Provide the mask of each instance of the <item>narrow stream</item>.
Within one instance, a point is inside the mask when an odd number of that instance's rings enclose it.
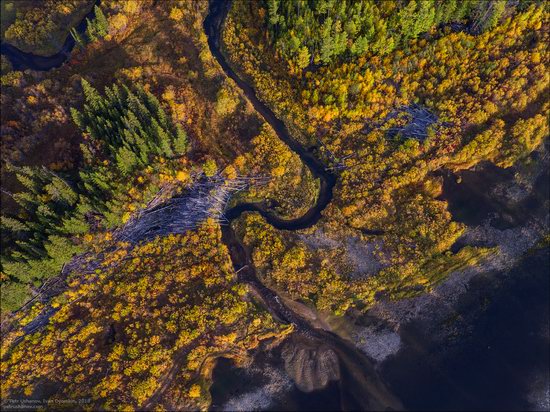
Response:
[[[416,410],[516,409],[520,410],[548,404],[548,392],[542,392],[539,402],[526,399],[533,389],[533,380],[539,372],[544,387],[548,381],[548,251],[535,251],[510,271],[509,280],[501,281],[502,286],[494,288],[494,277],[483,275],[470,286],[475,292],[464,295],[457,310],[464,330],[456,341],[443,342],[431,337],[429,328],[415,323],[403,326],[404,349],[376,370],[370,360],[351,343],[327,331],[314,328],[302,317],[283,304],[275,292],[261,283],[257,276],[249,251],[244,247],[230,226],[222,226],[222,240],[227,246],[239,279],[257,292],[272,315],[282,322],[295,324],[296,336],[320,346],[328,347],[338,355],[342,378],[338,384],[331,383],[324,393],[294,393],[293,398],[301,408],[330,409],[371,410],[387,410],[409,408]],[[221,51],[220,43],[223,21],[231,6],[230,0],[211,0],[209,11],[204,23],[210,49],[227,76],[234,80],[254,107],[274,129],[280,139],[285,142],[319,180],[319,193],[315,205],[299,218],[286,220],[277,216],[264,203],[246,203],[238,205],[225,212],[230,221],[249,211],[260,213],[275,229],[296,230],[312,226],[321,218],[322,212],[330,202],[337,177],[326,169],[316,157],[291,137],[283,122],[257,97],[253,88],[239,77],[227,62]],[[448,178],[442,198],[446,199],[455,219],[477,226],[490,215],[499,214],[492,222],[502,229],[523,224],[524,217],[546,205],[539,198],[547,198],[548,185],[547,172],[536,183],[536,192],[545,195],[529,197],[516,208],[503,207],[489,199],[480,188],[486,188],[488,177],[464,172],[462,185]],[[60,66],[67,61],[74,46],[73,36],[68,36],[61,51],[52,56],[46,57],[26,53],[6,43],[1,43],[1,53],[7,56],[14,69],[46,71]],[[79,33],[86,31],[86,18],[93,18],[93,9],[76,28]],[[226,385],[223,377],[215,377],[214,387]],[[225,380],[236,378],[232,375]]]
[[[336,182],[336,175],[326,169],[325,165],[317,159],[311,151],[307,150],[299,143],[291,137],[284,123],[274,114],[272,110],[259,100],[253,88],[239,77],[227,62],[221,51],[220,41],[223,21],[228,12],[231,5],[230,1],[213,0],[210,4],[209,13],[204,22],[204,28],[208,38],[208,43],[212,54],[217,60],[227,76],[233,80],[243,92],[259,114],[269,123],[283,142],[288,145],[290,149],[298,155],[302,161],[310,170],[315,178],[320,178],[320,187],[318,197],[315,205],[299,218],[287,220],[278,217],[262,205],[249,203],[240,204],[226,212],[229,220],[236,218],[245,211],[257,211],[272,225],[278,229],[295,230],[312,226],[320,219],[321,213],[331,201],[333,188]]]
[[[258,280],[251,257],[247,249],[243,247],[230,225],[222,226],[222,238],[229,250],[234,268],[238,271],[239,280],[248,284],[257,291],[272,314],[277,318],[295,325],[297,331],[312,339],[328,346],[338,355],[343,374],[348,377],[348,398],[353,398],[355,405],[363,410],[402,409],[401,403],[387,389],[375,370],[372,362],[351,343],[330,332],[312,327],[308,322],[281,302],[275,292],[265,286]],[[325,166],[309,151],[291,137],[285,125],[257,96],[253,88],[239,77],[227,62],[221,50],[220,43],[223,22],[231,6],[231,1],[213,0],[210,3],[209,13],[204,22],[204,27],[212,55],[217,59],[224,72],[238,85],[254,107],[274,129],[280,139],[286,143],[300,158],[316,178],[320,179],[320,189],[316,203],[300,218],[284,220],[277,216],[260,204],[248,203],[237,205],[226,212],[226,217],[231,221],[237,218],[245,211],[259,212],[274,228],[285,230],[296,230],[313,226],[321,217],[321,213],[331,201],[333,188],[336,182],[336,175],[326,170]]]
[[[222,240],[227,246],[235,269],[238,273],[239,280],[246,283],[259,294],[270,312],[281,321],[294,324],[296,331],[313,342],[330,347],[338,356],[343,376],[346,376],[347,396],[362,410],[388,410],[402,409],[402,405],[387,389],[375,370],[372,362],[351,343],[330,332],[312,327],[307,321],[283,304],[275,292],[265,286],[258,280],[250,254],[243,246],[231,227],[227,225],[222,227]],[[320,182],[318,196],[315,204],[302,216],[295,219],[282,219],[262,203],[248,203],[240,204],[226,211],[225,216],[231,221],[237,218],[244,212],[258,212],[275,228],[283,230],[297,230],[312,226],[321,218],[321,214],[332,199],[333,188],[336,182],[336,175],[326,170],[325,166],[308,150],[291,137],[284,123],[263,103],[258,99],[253,88],[239,77],[227,62],[220,49],[220,40],[223,21],[231,5],[231,1],[211,0],[209,8],[209,12],[204,22],[204,28],[207,35],[210,49],[224,71],[241,89],[255,108],[273,128],[280,139],[286,143],[292,151],[296,153]],[[59,67],[70,57],[70,52],[74,46],[74,39],[69,34],[61,51],[52,56],[45,57],[23,52],[10,44],[2,43],[0,52],[7,56],[15,70],[32,70],[45,71]],[[82,34],[86,28],[86,18],[93,18],[93,9],[76,28]]]

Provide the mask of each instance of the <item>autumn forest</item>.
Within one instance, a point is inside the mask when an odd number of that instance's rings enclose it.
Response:
[[[541,410],[548,406],[548,337],[549,165],[549,12],[547,3],[539,0],[1,0],[1,64],[1,408],[17,410],[434,410],[494,409]],[[471,347],[493,348],[479,385],[472,384],[468,367],[479,364]],[[521,321],[504,309],[516,306],[523,312]],[[516,342],[512,358],[505,342]],[[430,380],[436,370],[445,377]]]

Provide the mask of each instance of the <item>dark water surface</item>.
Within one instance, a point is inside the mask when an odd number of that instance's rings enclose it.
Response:
[[[546,202],[549,198],[550,182],[550,169],[545,159],[539,159],[539,153],[534,153],[531,157],[532,162],[546,162],[546,166],[534,183],[533,191],[525,198],[515,204],[511,204],[509,200],[495,195],[491,190],[498,185],[513,185],[516,168],[512,167],[505,169],[496,166],[488,162],[483,162],[477,166],[475,170],[465,170],[456,174],[444,173],[443,194],[439,197],[448,202],[448,208],[452,215],[454,220],[472,226],[482,225],[489,219],[492,227],[502,230],[512,228],[524,224],[535,215],[543,215],[548,212]]]
[[[271,382],[260,372],[236,367],[230,359],[223,358],[218,360],[217,364],[213,372],[213,384],[210,390],[212,397],[211,411],[227,409],[226,402],[236,399],[245,394],[259,389],[263,392],[263,396],[271,401],[268,406],[261,409],[271,411],[336,411],[342,409],[340,383],[333,381],[324,389],[306,393],[299,390],[295,385],[291,384],[284,391],[278,392],[271,398],[268,393],[263,391]],[[271,353],[258,355],[255,360],[256,366],[260,368],[278,368],[283,375],[284,371],[280,357],[280,351],[275,350]]]
[[[469,291],[460,298],[456,311],[457,336],[447,336],[444,341],[434,340],[429,327],[419,322],[415,322],[402,326],[401,335],[405,348],[383,364],[382,375],[392,391],[400,398],[407,409],[416,410],[531,410],[537,408],[528,397],[534,389],[535,378],[542,377],[549,386],[549,338],[550,264],[548,247],[528,255],[507,273],[489,273],[473,279],[469,285]]]
[[[71,52],[75,45],[75,41],[72,35],[69,33],[60,51],[54,55],[48,56],[41,56],[25,52],[6,42],[2,42],[0,46],[0,53],[8,58],[14,70],[19,70],[23,71],[29,69],[37,71],[47,71],[61,66],[68,60]],[[87,19],[92,20],[95,16],[94,7],[74,29],[80,34],[84,34],[87,27]],[[94,3],[99,6],[100,0],[98,0]]]
[[[380,365],[380,374],[389,390],[402,401],[405,410],[540,410],[545,395],[542,389],[550,383],[549,370],[549,349],[550,253],[547,247],[527,254],[517,265],[507,272],[491,272],[480,275],[470,282],[468,292],[461,297],[454,309],[455,314],[436,328],[448,329],[451,322],[456,333],[433,334],[433,324],[414,321],[401,327],[402,349]],[[277,368],[284,374],[283,362],[277,349],[269,353],[259,353],[255,359],[256,372],[236,367],[227,359],[220,360],[214,370],[214,383],[211,389],[213,403],[211,410],[220,410],[226,402],[256,390],[261,390],[269,383],[260,371],[266,368]],[[332,382],[326,389],[309,393],[302,392],[294,386],[283,392],[275,393],[267,410],[362,410],[353,401],[353,394],[346,391],[346,386],[352,384],[345,372],[340,382]],[[533,391],[540,393],[531,398]]]
[[[505,273],[488,273],[472,280],[468,292],[458,301],[455,320],[458,332],[441,340],[429,332],[431,325],[414,322],[402,326],[401,333],[403,348],[397,355],[383,363],[380,370],[382,379],[397,398],[401,399],[405,408],[416,410],[522,410],[535,408],[528,398],[536,375],[548,376],[549,353],[548,321],[550,263],[548,248],[529,254],[511,270]],[[488,166],[484,173],[462,172],[462,183],[446,179],[443,194],[455,219],[473,225],[481,224],[488,216],[495,216],[493,223],[498,228],[514,227],[524,222],[535,210],[539,211],[548,191],[548,172],[536,182],[535,193],[517,206],[511,207],[488,197],[488,187],[499,182],[511,182],[513,177],[508,171]],[[302,217],[292,220],[281,220],[261,204],[245,204],[228,211],[229,219],[235,218],[245,211],[258,211],[275,227],[289,230],[312,226],[320,217],[322,211],[331,200],[336,177],[325,169],[313,154],[291,138],[281,120],[256,97],[253,89],[236,75],[226,62],[219,49],[220,27],[229,3],[214,1],[204,25],[212,52],[228,76],[234,79],[260,113],[274,128],[279,135],[320,180],[320,192],[316,204]],[[365,386],[343,367],[342,381],[331,383],[325,390],[305,394],[294,387],[274,399],[270,407],[274,410],[359,410],[364,403],[353,401],[358,396],[368,397],[368,393],[347,388]],[[211,391],[215,409],[232,397],[259,388],[263,384],[261,376],[251,377],[245,370],[233,367],[230,362],[221,360],[214,372],[214,384]],[[75,43],[69,35],[62,50],[54,56],[44,57],[22,52],[14,47],[3,43],[1,49],[16,69],[48,70],[64,63]],[[355,360],[368,379],[378,380],[366,361],[334,336],[326,334],[325,338],[348,358],[348,365]],[[236,269],[248,264],[247,253],[235,238],[231,229],[226,226],[224,232]],[[287,308],[276,302],[267,289],[258,284],[272,310],[286,318],[301,323]],[[248,271],[241,271],[247,282],[257,282],[252,265]],[[280,358],[270,359],[273,367],[282,367]],[[79,32],[85,31],[85,19],[78,27]]]

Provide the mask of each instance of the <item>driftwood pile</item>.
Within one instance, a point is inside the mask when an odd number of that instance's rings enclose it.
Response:
[[[415,139],[421,141],[425,140],[431,127],[439,125],[437,116],[424,106],[413,104],[412,105],[402,106],[394,110],[380,121],[366,124],[361,133],[367,134],[376,129],[380,129],[386,131],[386,137],[390,139]]]
[[[438,120],[437,116],[423,106],[415,105],[408,105],[410,106],[405,106],[389,114],[385,120],[397,119],[397,125],[389,128],[386,133],[389,138],[394,138],[399,137],[416,139],[422,141],[428,137],[428,131],[430,127],[435,124]]]
[[[233,195],[244,190],[251,185],[267,184],[268,178],[262,177],[248,177],[240,176],[233,179],[227,179],[219,175],[209,178],[203,177],[181,195],[165,201],[157,206],[143,210],[116,233],[116,240],[127,242],[134,244],[159,236],[165,236],[171,234],[181,234],[196,228],[207,219],[212,219],[221,224],[228,224],[224,214],[226,206]]]
[[[146,208],[135,215],[123,226],[113,233],[114,240],[119,241],[129,242],[132,247],[143,241],[149,240],[159,236],[165,236],[173,233],[180,234],[198,227],[201,223],[210,218],[221,224],[228,224],[224,212],[232,196],[237,193],[253,185],[267,184],[269,177],[251,177],[239,176],[233,179],[227,179],[220,175],[207,177],[202,174],[193,176],[194,184],[188,188],[179,196],[165,200],[166,196],[171,192],[170,188],[162,189]],[[5,318],[2,322],[0,328],[3,334],[9,332],[25,314],[25,310],[38,301],[46,305],[32,321],[23,328],[24,334],[14,341],[15,345],[25,336],[38,330],[46,325],[53,314],[59,310],[47,304],[52,298],[67,289],[67,278],[71,273],[86,274],[92,274],[101,267],[105,254],[114,252],[120,247],[115,243],[112,247],[108,248],[97,255],[88,252],[75,256],[63,266],[60,274],[46,281],[42,287],[35,292],[35,296],[24,304],[21,308]],[[92,283],[95,279],[95,275],[85,281]],[[81,297],[67,303],[72,304]]]

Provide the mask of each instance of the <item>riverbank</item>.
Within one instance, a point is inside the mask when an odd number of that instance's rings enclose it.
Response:
[[[512,228],[498,229],[499,221],[490,212],[481,219],[479,226],[471,226],[461,240],[462,244],[475,243],[499,246],[500,252],[478,266],[454,273],[432,293],[412,299],[395,302],[383,302],[370,311],[364,322],[362,336],[355,335],[357,346],[370,357],[392,394],[402,400],[405,409],[420,410],[477,410],[481,409],[546,410],[550,402],[547,347],[550,342],[548,308],[550,285],[548,275],[550,259],[548,245],[539,246],[538,240],[548,229],[547,199],[549,191],[539,184],[549,171],[547,166],[533,172],[531,177],[521,174],[514,179],[494,182],[493,191],[503,193],[499,185],[506,184],[508,193],[518,193],[518,182],[534,189],[515,200],[538,199],[527,224],[519,224]],[[256,352],[251,368],[241,369],[224,360],[217,365],[211,390],[213,402],[212,410],[248,410],[254,404],[264,410],[297,410],[314,406],[316,410],[344,410],[343,402],[353,406],[353,397],[345,390],[352,380],[331,381],[324,389],[307,392],[301,391],[285,371],[280,348]]]
[[[291,352],[307,350],[314,357],[306,363],[313,369],[326,369],[328,359],[333,359],[328,363],[340,365],[342,372],[336,371],[323,378],[321,383],[314,377],[305,378],[304,383],[294,375],[295,384],[302,388],[324,389],[330,380],[338,380],[341,387],[351,388],[350,402],[362,409],[374,410],[382,408],[401,409],[400,403],[385,387],[383,383],[378,377],[369,359],[362,355],[350,344],[337,336],[323,330],[313,328],[309,322],[294,312],[271,290],[265,286],[257,279],[253,263],[248,251],[237,238],[230,224],[222,228],[222,240],[227,246],[235,269],[239,275],[239,280],[251,286],[260,297],[274,317],[295,325],[299,335],[295,335],[291,338],[305,341],[292,344]],[[255,91],[236,74],[227,62],[220,49],[220,39],[222,23],[227,13],[230,2],[225,3],[213,1],[210,5],[209,16],[203,21],[212,55],[217,59],[225,73],[238,85],[254,107],[274,129],[280,139],[286,143],[308,167],[314,176],[320,179],[320,188],[315,205],[299,218],[284,220],[257,204],[242,204],[228,210],[225,215],[230,222],[237,218],[245,211],[259,212],[267,221],[277,229],[296,230],[313,226],[321,217],[321,213],[332,199],[332,190],[336,182],[336,176],[323,165],[311,152],[307,150],[291,137],[284,123],[256,96]],[[351,377],[347,386],[343,384],[344,376]],[[322,346],[325,355],[317,354]]]
[[[521,217],[535,210],[530,200],[514,216],[509,209],[499,219],[512,222],[506,227],[496,226],[491,216],[499,205],[487,207],[487,211],[473,218],[469,228],[456,247],[474,244],[500,247],[501,253],[492,257],[483,265],[456,272],[449,279],[427,295],[398,302],[382,302],[368,314],[381,323],[370,334],[362,335],[362,352],[350,342],[318,327],[301,311],[278,296],[276,289],[271,289],[259,280],[250,251],[241,241],[230,224],[222,227],[222,239],[230,253],[233,269],[227,267],[228,279],[235,281],[231,273],[236,272],[238,282],[249,287],[273,316],[282,323],[292,324],[296,332],[276,349],[264,348],[256,353],[257,364],[243,371],[234,371],[231,365],[223,372],[224,361],[219,362],[222,372],[216,373],[211,391],[214,401],[213,408],[244,409],[277,407],[281,408],[365,410],[398,409],[418,405],[430,408],[447,407],[449,399],[433,398],[416,394],[437,390],[438,381],[419,380],[422,387],[415,391],[408,391],[409,382],[415,380],[417,364],[442,365],[452,374],[457,368],[457,364],[446,365],[446,359],[464,356],[464,364],[468,366],[470,349],[478,342],[485,343],[482,334],[494,323],[502,330],[506,330],[506,321],[513,316],[496,305],[496,322],[491,318],[480,325],[476,323],[485,309],[480,310],[478,295],[468,293],[479,277],[491,273],[488,281],[473,289],[481,293],[491,290],[499,273],[509,273],[508,268],[548,230],[548,217],[535,221]],[[223,13],[219,2],[214,2],[205,23],[211,50],[228,76],[234,80],[255,108],[276,131],[279,138],[289,146],[320,181],[320,191],[315,205],[297,219],[282,219],[267,205],[248,203],[229,208],[225,214],[230,223],[245,211],[258,212],[273,227],[286,230],[309,228],[319,220],[324,209],[331,201],[335,175],[325,169],[310,150],[306,149],[290,136],[285,126],[266,105],[257,98],[253,89],[239,78],[230,68],[219,49],[219,39]],[[169,370],[158,389],[146,403],[138,399],[138,405],[149,407],[175,405],[162,402],[164,396],[170,401],[179,397],[166,394],[172,386],[179,389],[182,385],[175,373],[184,367],[182,358],[186,352],[182,350],[177,356],[168,358]],[[490,180],[479,176],[472,179],[462,179],[466,186],[451,203],[450,208],[456,220],[461,220],[459,212],[464,206],[473,186]],[[447,338],[456,336],[457,351],[442,359],[430,358]],[[224,390],[236,383],[247,386],[245,391],[237,389],[249,401],[239,403],[234,390]],[[261,398],[264,388],[272,384],[280,388],[268,402]],[[192,397],[208,387],[209,381],[188,388]],[[512,283],[502,301],[510,300],[521,287]],[[467,339],[470,335],[461,336],[461,329],[478,331],[480,337],[472,335],[471,346]],[[524,296],[530,297],[543,278],[536,277],[533,289],[528,289]],[[547,298],[542,294],[534,311],[545,313],[540,306]],[[406,357],[388,370],[384,366],[401,356]],[[474,358],[471,369],[462,379],[466,380],[476,373]],[[527,330],[517,327],[518,345]],[[531,273],[531,266],[548,267],[536,260],[524,272]],[[186,294],[186,284],[179,282],[178,290]],[[266,367],[262,368],[262,357],[270,357]],[[488,342],[498,342],[501,337],[496,333],[497,338],[489,337]],[[505,374],[491,364],[498,377]],[[472,406],[467,402],[472,396],[467,396],[461,405]],[[373,338],[381,335],[373,351]],[[271,376],[256,372],[274,370]],[[449,397],[456,398],[453,392],[442,390]],[[398,400],[401,395],[407,400],[405,406]],[[483,202],[483,189],[476,201]],[[210,239],[205,243],[211,246],[217,242]],[[151,279],[146,270],[142,279]],[[107,306],[105,319],[111,319]],[[518,326],[530,323],[520,319]],[[424,373],[431,379],[432,369]],[[419,349],[417,353],[409,353],[409,349]],[[463,296],[469,297],[461,307]],[[500,301],[495,291],[494,300]],[[212,356],[223,356],[221,351]],[[460,327],[462,318],[466,327]],[[229,263],[225,254],[224,265]],[[142,307],[154,307],[143,303]],[[500,354],[508,354],[504,348]],[[235,339],[228,335],[225,340]],[[196,290],[193,285],[187,290]],[[248,325],[243,330],[249,332]]]
[[[372,357],[376,341],[386,339],[379,353],[377,368],[394,394],[400,398],[408,410],[547,410],[550,403],[550,387],[548,346],[550,342],[549,321],[549,276],[550,258],[549,245],[539,240],[548,234],[550,224],[548,212],[549,200],[547,149],[543,147],[533,154],[531,159],[505,171],[488,164],[447,179],[446,196],[455,219],[469,224],[467,231],[459,240],[455,248],[471,245],[498,247],[499,252],[477,266],[453,273],[431,293],[413,299],[396,302],[382,302],[370,311],[365,323],[362,349]]]

